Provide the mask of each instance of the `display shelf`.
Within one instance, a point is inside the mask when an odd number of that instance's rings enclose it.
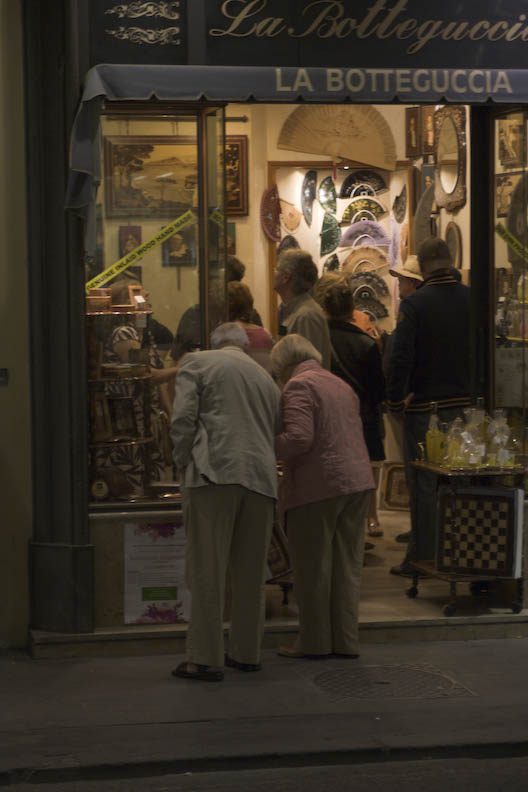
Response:
[[[526,473],[526,467],[522,465],[516,465],[508,468],[490,467],[484,466],[460,468],[452,468],[434,464],[423,461],[414,461],[410,463],[415,468],[443,476],[450,477],[485,476],[492,476],[494,477],[512,475],[518,475]]]
[[[109,310],[97,311],[86,311],[85,313],[87,317],[100,316],[127,316],[131,315],[152,314],[152,309],[138,310],[131,308],[131,311],[113,311]]]
[[[130,377],[104,377],[88,379],[88,385],[94,385],[104,383],[128,382],[137,381],[144,381],[152,379],[152,374],[143,375]]]

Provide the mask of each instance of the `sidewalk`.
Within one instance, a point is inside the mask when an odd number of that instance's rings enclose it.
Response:
[[[263,671],[248,675],[227,668],[223,683],[202,683],[174,679],[169,672],[183,658],[167,656],[36,661],[16,655],[0,657],[0,785],[22,779],[45,780],[96,777],[112,768],[115,775],[181,771],[240,763],[244,766],[288,765],[297,761],[321,763],[338,754],[355,761],[377,753],[387,760],[404,751],[426,749],[434,757],[459,751],[511,752],[514,742],[522,754],[528,746],[528,684],[528,639],[490,640],[365,645],[360,660],[287,660],[266,649],[263,656]]]

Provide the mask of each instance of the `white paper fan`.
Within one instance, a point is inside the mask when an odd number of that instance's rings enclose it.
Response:
[[[300,106],[291,113],[283,124],[277,144],[278,148],[315,154],[326,154],[333,160],[345,159],[388,170],[394,170],[396,166],[396,145],[391,129],[382,115],[371,105],[342,106],[336,105],[319,105],[314,107]]]

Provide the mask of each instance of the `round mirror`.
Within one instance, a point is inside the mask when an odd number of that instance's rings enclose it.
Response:
[[[451,194],[455,189],[458,181],[459,163],[459,151],[457,131],[452,117],[445,116],[439,134],[437,149],[437,167],[440,175],[440,179],[443,189],[446,194]]]

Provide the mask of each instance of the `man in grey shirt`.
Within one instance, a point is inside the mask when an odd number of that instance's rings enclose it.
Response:
[[[274,276],[274,290],[280,295],[283,305],[281,319],[282,335],[296,333],[309,340],[321,354],[323,367],[329,370],[330,364],[331,350],[329,332],[326,318],[320,306],[311,296],[309,292],[315,284],[318,278],[317,268],[309,252],[299,249],[289,249],[280,254]]]
[[[226,323],[217,328],[211,336],[212,350],[187,354],[176,377],[174,409],[171,424],[175,466],[181,471],[184,520],[187,538],[186,557],[186,576],[191,595],[191,617],[187,635],[187,659],[173,671],[174,676],[211,681],[222,680],[224,664],[246,671],[260,670],[260,648],[264,616],[264,587],[267,553],[271,535],[277,487],[277,479],[274,438],[279,429],[279,391],[269,374],[245,353],[248,341],[245,331],[235,323]],[[229,649],[224,659],[223,624],[226,570],[230,570],[232,593]]]

